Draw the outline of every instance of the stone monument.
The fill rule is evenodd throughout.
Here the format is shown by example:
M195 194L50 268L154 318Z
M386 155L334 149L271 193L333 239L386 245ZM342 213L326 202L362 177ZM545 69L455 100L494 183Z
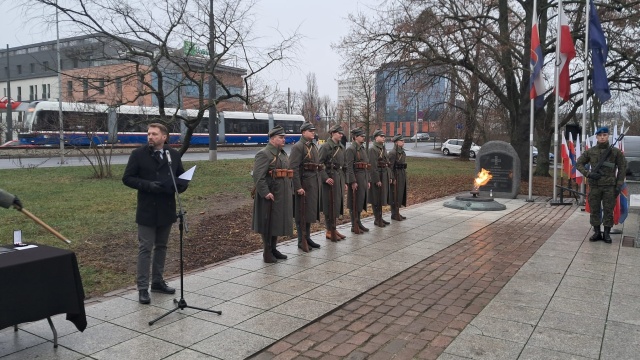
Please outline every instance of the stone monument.
M481 148L476 159L476 172L480 172L483 168L491 173L492 177L488 183L479 187L480 194L484 196L489 196L512 199L517 197L520 188L521 172L521 165L520 160L515 150L509 143L502 141L491 141L484 144Z

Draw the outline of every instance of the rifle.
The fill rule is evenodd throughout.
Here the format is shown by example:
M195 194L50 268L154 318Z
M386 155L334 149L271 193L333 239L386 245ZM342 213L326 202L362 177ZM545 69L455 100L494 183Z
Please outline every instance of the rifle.
M269 241L271 240L271 221L273 202L275 200L267 200L268 202L268 206L267 204L268 209L267 214L267 231L266 236Z
M300 214L299 218L300 218L299 224L300 224L298 231L301 233L301 237L302 241L301 242L302 250L305 252L309 252L309 249L305 234L306 224L305 207L306 209L305 198L305 194L301 195L297 195L300 197Z
M333 185L329 185L329 213L331 230L331 239L332 243L337 241L336 236L335 211L334 207L335 203L334 196L334 192ZM333 163L331 162L332 170L333 168Z
M604 156L600 157L599 161L596 165L589 173L601 175L599 172L600 169L608 158L611 153L613 148L617 145L617 143L623 139L625 135L623 132L609 147L606 152Z
M353 214L352 215L352 228L354 233L357 234L361 234L361 233L357 217L359 216L359 210L357 210L357 194L358 190L356 189L351 188L353 193L352 200L353 205L352 210Z

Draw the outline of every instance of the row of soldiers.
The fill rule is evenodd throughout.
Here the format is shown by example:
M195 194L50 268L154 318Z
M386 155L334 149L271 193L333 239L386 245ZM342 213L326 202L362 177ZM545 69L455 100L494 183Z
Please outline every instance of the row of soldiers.
M364 145L367 134L360 128L351 131L352 143L347 149L341 141L345 135L341 125L335 125L329 129L330 136L320 148L313 142L316 129L313 124L306 122L300 128L301 138L291 149L290 157L284 152L285 130L278 125L269 132L269 144L256 154L252 175L255 184L252 229L261 234L264 248L263 258L266 263L272 263L288 257L277 250L277 236L292 236L294 219L297 231L298 247L305 252L321 247L310 238L310 224L320 220L320 212L324 214L326 225L326 239L336 242L345 238L336 228L337 218L344 213L344 191L348 192L347 201L351 216L351 232L359 235L370 230L361 223L361 211L366 210L367 202L372 205L375 218L374 225L384 227L390 223L382 218L382 207L391 204L393 220L401 221L406 218L399 213L399 206L406 206L406 158L403 137L397 134L393 139L395 148L387 154L385 147L385 134L380 130L373 132L374 143L367 152Z

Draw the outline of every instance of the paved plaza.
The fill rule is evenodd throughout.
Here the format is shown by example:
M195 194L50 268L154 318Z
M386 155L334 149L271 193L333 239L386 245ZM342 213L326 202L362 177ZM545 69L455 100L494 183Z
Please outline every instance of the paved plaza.
M20 325L17 333L11 328L0 330L0 359L283 359L614 359L640 359L640 278L638 272L640 249L625 246L638 236L639 218L634 208L611 245L589 241L588 215L576 206L551 206L542 199L526 203L523 198L498 201L506 205L507 210L490 212L456 210L442 207L447 198L410 207L402 212L409 218L382 229L372 226L372 218L364 221L372 231L363 235L352 235L347 227L339 228L348 238L335 244L324 240L324 233L313 236L323 247L306 254L298 250L295 241L286 242L279 247L290 259L273 264L263 264L261 251L231 259L191 273L185 277L185 299L189 305L223 311L221 315L190 309L176 311L150 327L148 322L173 308L173 296L152 293L152 305L138 304L136 290L120 290L86 306L89 327L82 334L61 315L52 318L58 331L59 348L53 348L51 331L46 321ZM179 279L172 279L170 286L179 286Z

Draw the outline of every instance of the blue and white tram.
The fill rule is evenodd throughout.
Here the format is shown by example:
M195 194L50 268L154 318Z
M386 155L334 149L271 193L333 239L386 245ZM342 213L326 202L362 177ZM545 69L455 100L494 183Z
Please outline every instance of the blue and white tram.
M161 116L158 107L149 107L124 105L116 107L110 107L104 104L63 102L62 106L65 144L76 146L88 146L92 143L97 144L138 145L147 143L147 123L158 122L167 125L171 133L169 141L172 144L181 144L186 132L186 125L172 117L177 109L165 108L165 117ZM268 142L268 130L278 124L287 130L286 143L294 143L300 139L299 129L305 119L300 115L276 114L225 111L218 114L218 133L217 140L219 144L262 144ZM37 101L30 104L19 135L20 146L55 146L59 144L60 129L59 120L59 103L50 101ZM205 111L200 124L190 139L190 146L209 146L208 121L208 111ZM197 117L197 110L177 110L178 115L192 120Z

